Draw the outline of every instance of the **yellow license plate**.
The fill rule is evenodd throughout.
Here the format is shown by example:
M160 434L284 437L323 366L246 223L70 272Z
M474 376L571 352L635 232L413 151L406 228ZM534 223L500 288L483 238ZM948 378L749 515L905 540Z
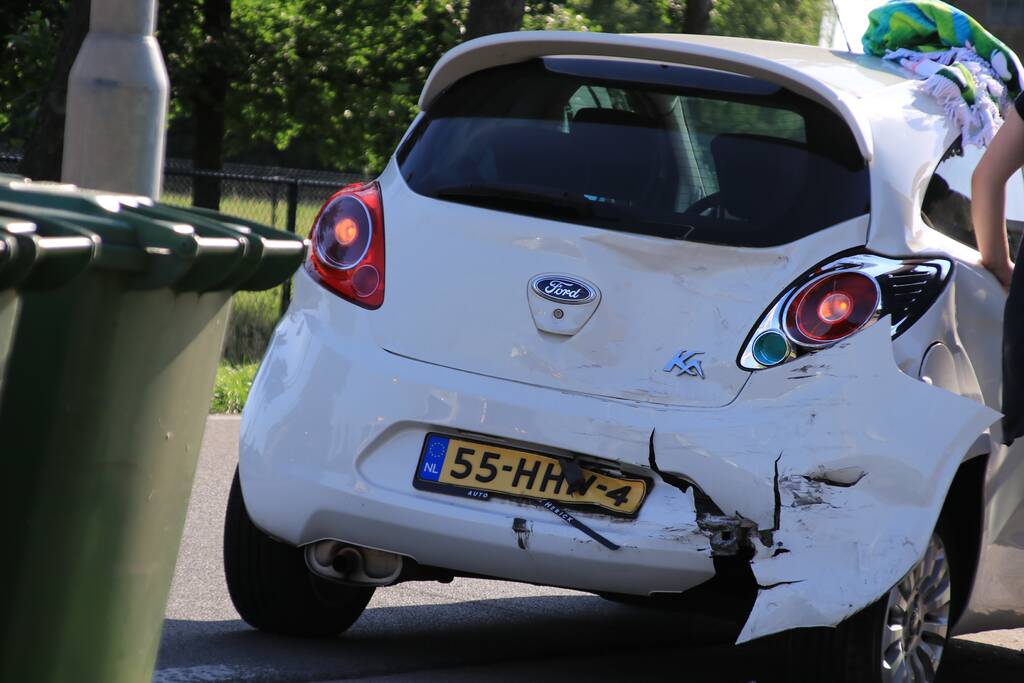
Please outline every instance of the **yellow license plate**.
M572 505L595 506L618 514L631 515L636 513L646 495L649 483L644 479L613 476L586 467L582 468L582 483L572 494L562 468L563 459L526 451L429 433L425 441L414 483L417 488L452 493L470 497L487 498L492 494L551 501Z

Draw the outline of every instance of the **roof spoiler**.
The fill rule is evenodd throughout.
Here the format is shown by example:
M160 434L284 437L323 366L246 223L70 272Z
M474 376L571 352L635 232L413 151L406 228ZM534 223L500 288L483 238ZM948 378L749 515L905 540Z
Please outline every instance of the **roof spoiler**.
M588 56L630 58L710 68L759 78L779 85L821 104L839 115L851 129L863 158L869 162L873 156L873 141L869 124L849 102L848 96L794 68L782 63L734 50L689 41L686 35L611 34L556 31L522 31L492 35L469 41L449 51L436 64L427 79L419 100L419 107L426 112L439 95L457 81L472 73L493 67L546 56Z

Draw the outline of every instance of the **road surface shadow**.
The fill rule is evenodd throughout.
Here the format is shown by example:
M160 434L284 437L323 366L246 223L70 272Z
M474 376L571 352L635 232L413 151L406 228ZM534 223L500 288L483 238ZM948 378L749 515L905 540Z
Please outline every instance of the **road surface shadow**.
M1015 681L1024 681L1024 652L992 645L962 640L954 640L945 654L937 683L991 683Z
M255 631L239 620L211 621L166 620L155 680L159 683L237 680L267 682L391 677L411 681L521 681L525 675L541 680L630 681L744 682L782 680L778 643L755 643L737 648L729 643L736 628L725 623L649 607L614 604L590 595L503 598L427 605L386 606L369 609L349 632L340 638L312 640L276 636ZM958 640L950 647L943 668L943 683L1024 680L1024 655L1013 650Z

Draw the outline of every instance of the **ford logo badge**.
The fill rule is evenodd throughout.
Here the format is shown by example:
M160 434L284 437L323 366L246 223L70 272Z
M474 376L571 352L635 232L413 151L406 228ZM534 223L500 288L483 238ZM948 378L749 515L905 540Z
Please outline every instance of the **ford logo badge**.
M531 288L538 295L552 301L567 304L584 304L593 301L596 296L596 287L578 279L569 276L557 274L546 274L537 276L531 281Z

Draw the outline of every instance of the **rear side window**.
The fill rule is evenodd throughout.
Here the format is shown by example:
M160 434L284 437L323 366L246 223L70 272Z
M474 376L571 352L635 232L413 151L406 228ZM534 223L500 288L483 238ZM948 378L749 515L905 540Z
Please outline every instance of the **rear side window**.
M971 211L971 177L984 151L976 147L966 147L958 140L945 154L931 177L922 201L922 218L927 225L972 248L978 249ZM1009 180L1006 187L1006 223L1012 256L1018 252L1024 233L1024 174L1018 170Z
M430 197L528 215L662 237L743 246L770 246L783 244L868 212L868 171L846 123L824 107L765 81L717 71L644 62L571 58L550 58L484 70L459 81L439 98L398 153L401 172L413 191Z

